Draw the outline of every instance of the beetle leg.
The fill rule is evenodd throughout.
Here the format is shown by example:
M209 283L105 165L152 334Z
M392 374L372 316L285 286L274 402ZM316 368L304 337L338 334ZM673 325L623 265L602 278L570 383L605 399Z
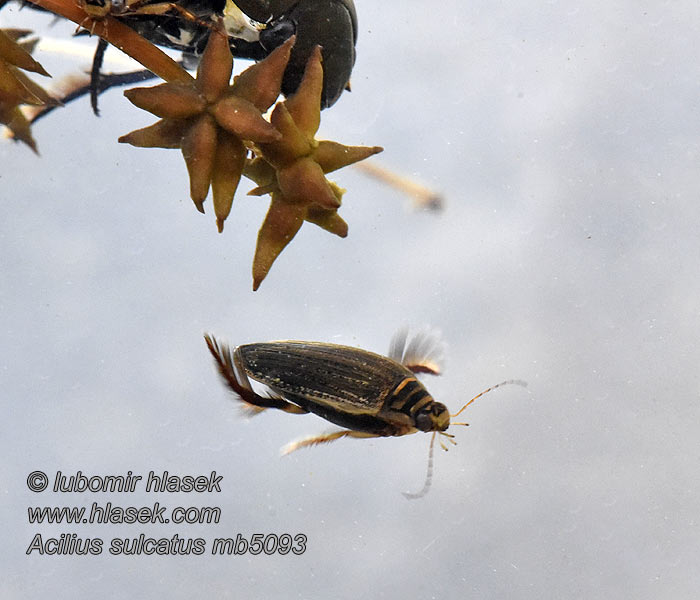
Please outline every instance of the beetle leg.
M174 2L161 2L153 4L145 4L139 7L141 0L133 3L133 13L139 15L164 15L168 13L177 13L185 19L202 27L209 29L213 29L212 24L202 20L193 13L185 8Z
M224 344L220 344L211 336L205 334L205 340L209 349L215 360L220 374L224 381L246 406L246 410L254 414L268 408L274 408L296 414L307 414L307 410L276 395L262 396L253 391L247 376L238 369L232 351Z
M380 434L374 434L365 432L350 430L337 430L322 434L305 437L291 442L281 448L280 454L284 456L301 448L330 442L345 437L363 438L382 437Z
M400 363L414 373L425 373L435 375L439 375L441 371L438 363L441 352L441 345L437 338L425 332L415 334L409 341L407 329L403 328L392 337L388 357Z
M90 76L90 86L89 88L91 105L95 116L99 116L98 101L98 96L101 90L101 69L103 62L104 54L108 44L104 39L100 38L99 39L93 59Z

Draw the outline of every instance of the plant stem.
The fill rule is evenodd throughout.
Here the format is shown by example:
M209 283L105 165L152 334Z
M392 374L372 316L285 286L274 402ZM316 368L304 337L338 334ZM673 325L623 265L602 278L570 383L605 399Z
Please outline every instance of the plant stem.
M89 30L125 53L158 76L168 82L189 82L193 79L191 75L166 54L126 25L109 15L99 20L91 19L78 5L76 0L29 0L33 3L47 10L64 17Z

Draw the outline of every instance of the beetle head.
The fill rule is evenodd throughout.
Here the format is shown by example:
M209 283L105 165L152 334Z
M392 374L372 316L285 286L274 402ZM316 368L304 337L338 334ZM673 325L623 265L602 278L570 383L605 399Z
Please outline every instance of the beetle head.
M447 430L450 424L450 415L448 409L444 404L437 402L431 402L419 411L415 418L415 424L418 429L425 432L432 431L437 431L441 432Z

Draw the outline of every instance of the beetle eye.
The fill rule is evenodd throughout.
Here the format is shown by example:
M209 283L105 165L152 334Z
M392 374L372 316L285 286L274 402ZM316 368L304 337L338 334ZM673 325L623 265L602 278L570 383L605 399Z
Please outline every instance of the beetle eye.
M420 412L415 419L415 424L418 429L425 432L432 430L433 426L433 420L428 412Z

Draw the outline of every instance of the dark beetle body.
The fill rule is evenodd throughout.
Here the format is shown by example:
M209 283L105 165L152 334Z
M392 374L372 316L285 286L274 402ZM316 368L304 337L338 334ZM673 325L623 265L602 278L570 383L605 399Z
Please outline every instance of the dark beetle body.
M349 429L387 436L402 435L416 431L414 416L422 408L435 402L429 393L408 368L384 356L356 348L323 343L284 341L241 345L234 351L234 360L251 378L264 384L285 399L336 424Z
M357 18L353 0L236 0L235 3L248 17L268 25L260 34L260 44L267 55L292 35L298 36L282 84L282 93L288 95L294 92L301 81L306 63L315 46L319 44L322 48L324 75L322 103L323 108L333 105L348 85L355 59L355 45L357 38Z
M315 342L281 341L240 345L232 350L220 344L210 335L204 337L224 380L244 404L245 408L254 412L274 408L296 414L313 413L346 429L342 432L317 436L303 445L320 443L346 435L354 437L400 436L420 431L444 432L450 425L449 413L444 405L435 401L415 376L414 372L439 372L430 368L414 354L392 349L392 358L352 347ZM250 378L265 385L270 393L262 396L252 389ZM394 346L404 349L404 341Z

